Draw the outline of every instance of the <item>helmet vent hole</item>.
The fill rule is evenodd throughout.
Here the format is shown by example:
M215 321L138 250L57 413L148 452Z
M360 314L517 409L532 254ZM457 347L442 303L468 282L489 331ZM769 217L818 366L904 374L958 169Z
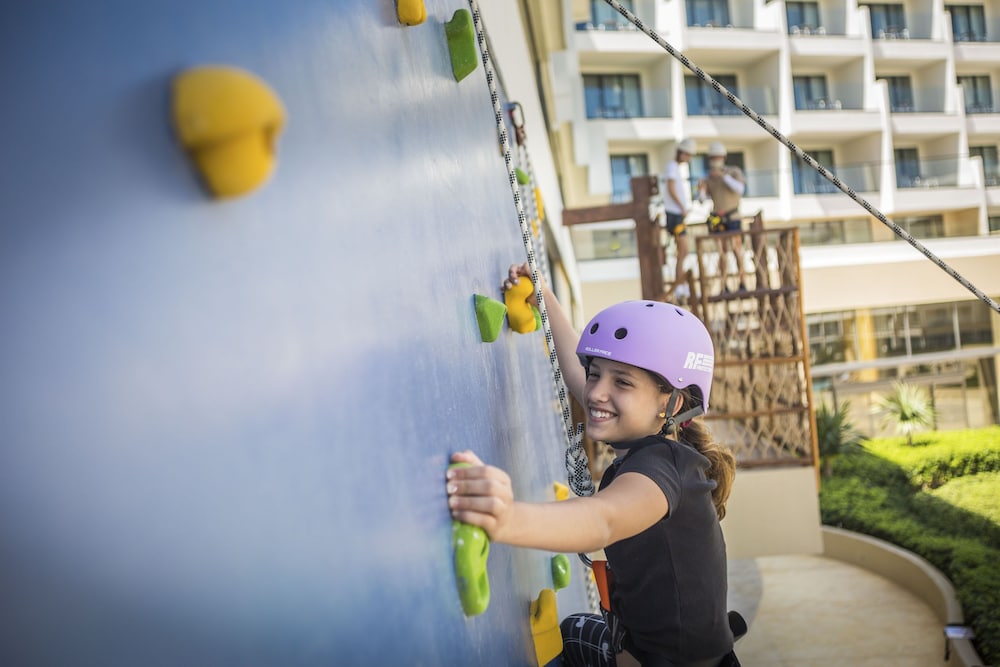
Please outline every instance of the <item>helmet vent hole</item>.
M595 334L598 330L599 329L599 325L598 323L594 323L591 327L590 329L590 333L591 335Z
M627 328L619 328L614 332L614 337L619 340L624 339L628 334Z

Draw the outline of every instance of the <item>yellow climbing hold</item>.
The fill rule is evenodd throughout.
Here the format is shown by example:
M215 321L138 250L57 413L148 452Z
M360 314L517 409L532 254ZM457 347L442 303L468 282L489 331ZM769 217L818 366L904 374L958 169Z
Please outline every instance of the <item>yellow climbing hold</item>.
M565 500L569 498L569 490L568 486L559 482L554 482L553 487L556 500L561 501Z
M561 654L563 646L558 617L555 592L551 589L543 589L536 600L532 601L530 605L530 623L533 641L538 665L543 666Z
M530 333L537 329L535 309L527 300L534 294L534 285L529 278L522 276L519 281L504 293L504 297L507 310L507 316L511 329L519 333Z
M424 0L397 0L397 16L398 20L401 24L413 26L423 23L426 19L427 15Z
M534 187L534 194L538 216L542 219L546 218L544 206L541 191L538 187Z
M222 66L202 66L189 69L176 76L173 82L172 119L177 137L192 159L209 191L216 197L233 197L252 191L261 185L273 171L277 138L285 125L285 111L278 97L267 84L251 73L234 67Z

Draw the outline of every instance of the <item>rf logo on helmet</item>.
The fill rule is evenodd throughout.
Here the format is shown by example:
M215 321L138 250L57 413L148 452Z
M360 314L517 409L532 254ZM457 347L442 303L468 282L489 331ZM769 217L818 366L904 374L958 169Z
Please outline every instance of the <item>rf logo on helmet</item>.
M702 353L688 352L682 368L693 370L712 373L714 368L714 355L711 355Z

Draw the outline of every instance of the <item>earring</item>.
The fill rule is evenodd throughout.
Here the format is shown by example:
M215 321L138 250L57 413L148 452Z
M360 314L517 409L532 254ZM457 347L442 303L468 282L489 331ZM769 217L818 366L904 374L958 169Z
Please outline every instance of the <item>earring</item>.
M665 418L666 416L666 412L661 412L657 414L659 418Z

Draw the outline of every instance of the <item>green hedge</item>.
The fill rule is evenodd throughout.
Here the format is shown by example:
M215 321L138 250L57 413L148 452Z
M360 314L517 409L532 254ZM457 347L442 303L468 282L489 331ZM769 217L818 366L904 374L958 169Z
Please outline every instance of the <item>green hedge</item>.
M834 463L833 476L822 480L820 502L822 522L887 540L923 557L944 573L953 584L967 621L976 634L975 646L987 664L1000 664L1000 527L995 519L998 473L1000 469L1000 426L977 430L924 434L910 447L902 437L866 442L862 451L843 454ZM948 481L962 480L949 489Z

